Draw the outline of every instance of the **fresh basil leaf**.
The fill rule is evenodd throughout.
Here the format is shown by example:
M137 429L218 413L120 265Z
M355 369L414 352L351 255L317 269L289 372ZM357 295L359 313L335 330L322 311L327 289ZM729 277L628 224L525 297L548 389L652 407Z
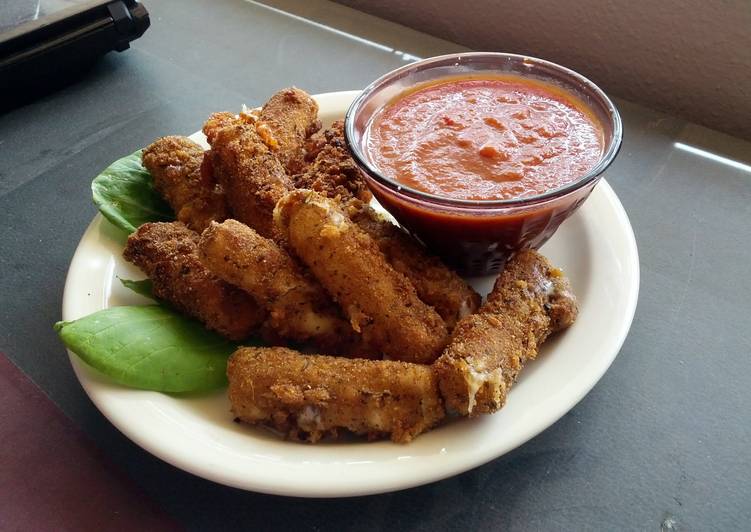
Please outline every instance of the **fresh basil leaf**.
M152 176L142 165L141 160L142 149L128 156L115 161L94 179L91 186L94 203L106 219L119 228L129 233L134 232L142 223L174 220L174 215L170 207L159 195L154 188Z
M114 307L100 311L71 322L57 322L54 327L65 345L89 365L123 385L162 392L193 392L210 390L224 386L226 382L226 363L229 356L236 348L235 344L206 329L196 322L160 305Z
M149 279L137 280L139 281L133 280L123 279L118 277L122 285L136 293L143 296L147 297L151 299L156 299L153 293L153 282Z

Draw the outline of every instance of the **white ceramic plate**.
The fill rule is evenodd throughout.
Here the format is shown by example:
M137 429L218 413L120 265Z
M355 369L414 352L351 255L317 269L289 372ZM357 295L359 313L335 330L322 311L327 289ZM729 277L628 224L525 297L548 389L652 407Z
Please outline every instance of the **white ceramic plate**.
M593 387L614 360L628 332L636 306L639 282L639 264L634 236L626 213L610 186L603 179L585 203L543 248L543 252L570 277L581 306L578 321L568 330L547 342L538 359L527 367L512 390L505 408L495 414L471 420L456 420L403 445L385 441L369 443L362 441L309 445L284 441L264 430L234 423L224 391L189 398L126 388L91 369L71 352L70 360L85 391L103 414L124 434L146 450L177 467L215 482L254 491L295 496L324 497L355 496L397 490L432 482L461 473L500 456L532 438L564 415ZM63 320L73 320L107 307L148 302L120 285L116 277L139 279L144 275L121 258L124 238L98 214L82 237L69 270L64 293ZM357 91L324 94L316 97L324 126L343 116ZM490 289L493 279L485 278L472 282L483 295ZM200 132L192 138L204 142Z

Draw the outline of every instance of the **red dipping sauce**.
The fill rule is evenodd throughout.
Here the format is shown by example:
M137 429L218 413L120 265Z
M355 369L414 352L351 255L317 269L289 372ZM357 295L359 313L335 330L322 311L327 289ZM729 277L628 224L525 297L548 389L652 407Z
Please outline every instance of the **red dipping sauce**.
M408 187L445 198L468 200L502 200L535 196L572 183L592 169L602 157L604 144L603 132L586 106L572 95L552 85L536 80L512 76L485 78L454 78L420 86L402 95L373 118L366 135L365 148L368 158L385 175Z
M540 247L587 198L621 147L622 128L617 109L596 85L571 70L540 59L504 53L474 52L428 58L396 70L373 82L353 103L345 119L345 139L374 196L407 230L464 275L484 275L499 272L507 258L518 249Z

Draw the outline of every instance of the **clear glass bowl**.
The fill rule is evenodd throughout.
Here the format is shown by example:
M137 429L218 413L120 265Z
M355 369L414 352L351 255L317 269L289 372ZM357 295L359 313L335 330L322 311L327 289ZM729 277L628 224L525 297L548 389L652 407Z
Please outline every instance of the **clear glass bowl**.
M438 56L407 65L385 75L368 86L351 105L345 119L345 139L375 197L397 220L400 224L461 273L467 275L484 275L499 272L512 252L522 248L538 248L553 235L561 223L573 213L587 198L620 149L622 134L621 119L615 106L600 88L576 72L548 61L514 54L479 52ZM364 143L367 129L379 111L415 85L462 75L486 75L511 74L543 81L564 89L580 99L592 110L604 133L604 154L590 172L571 183L535 196L504 200L463 200L441 197L411 188L382 173L368 158Z

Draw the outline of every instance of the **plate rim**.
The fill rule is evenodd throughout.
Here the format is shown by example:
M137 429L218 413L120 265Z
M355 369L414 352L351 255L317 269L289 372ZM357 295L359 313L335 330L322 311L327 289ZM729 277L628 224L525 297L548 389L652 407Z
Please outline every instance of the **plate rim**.
M446 467L412 476L396 476L391 482L378 485L369 485L367 481L351 485L347 484L320 486L292 485L288 482L254 482L253 478L247 477L240 481L231 476L223 475L210 465L183 459L169 452L169 447L148 437L148 431L139 430L118 417L98 393L85 371L94 371L68 349L68 354L77 379L94 405L120 432L147 452L180 469L211 481L241 489L270 494L305 497L349 497L398 491L442 480L483 465L522 445L552 425L580 402L602 378L620 352L630 330L637 306L640 284L640 265L636 239L628 215L615 192L605 179L601 179L595 190L604 196L625 238L626 271L630 274L624 317L617 329L618 340L613 343L613 348L586 386L579 387L569 400L534 423L521 438L497 452L486 452L464 461L453 460ZM98 212L81 236L68 268L63 295L62 315L64 320L70 319L70 307L74 305L73 278L74 267L88 235L99 225L108 223ZM324 93L312 96L320 103L329 100L334 101L353 97L361 91L354 90Z

